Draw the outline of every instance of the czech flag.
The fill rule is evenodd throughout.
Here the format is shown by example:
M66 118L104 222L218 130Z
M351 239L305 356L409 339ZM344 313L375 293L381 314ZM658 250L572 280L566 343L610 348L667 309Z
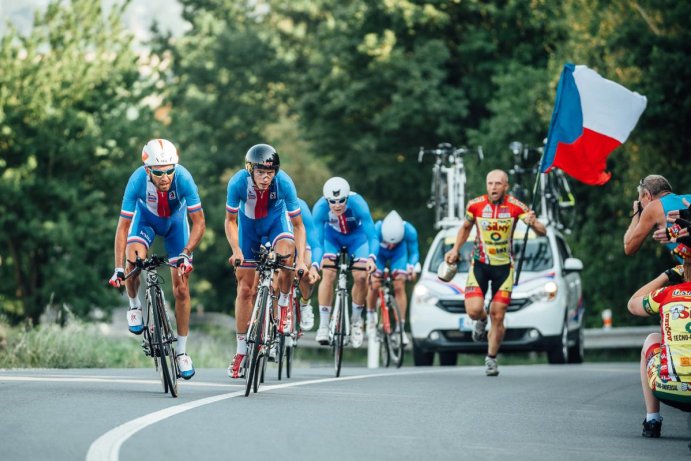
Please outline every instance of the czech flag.
M626 141L646 106L647 98L616 83L603 78L596 72L583 65L565 64L558 84L555 105L550 124L545 151L540 168L541 172L546 173L553 167L557 167L576 179L590 185L603 185L610 179L611 173L606 172L606 160L611 152Z

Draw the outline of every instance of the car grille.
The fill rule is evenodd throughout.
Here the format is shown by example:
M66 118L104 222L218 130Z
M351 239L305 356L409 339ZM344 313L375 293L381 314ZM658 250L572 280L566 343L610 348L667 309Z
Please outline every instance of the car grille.
M456 330L442 330L441 332L446 340L450 342L472 343L472 333ZM504 342L519 341L523 340L526 334L530 330L527 328L522 328L520 329L507 329L503 340Z
M466 313L464 300L456 299L443 299L438 301L436 305L440 308L450 313ZM510 303L507 309L508 312L512 312L517 311L521 309L530 304L529 299L525 298L521 298L519 299L511 299Z

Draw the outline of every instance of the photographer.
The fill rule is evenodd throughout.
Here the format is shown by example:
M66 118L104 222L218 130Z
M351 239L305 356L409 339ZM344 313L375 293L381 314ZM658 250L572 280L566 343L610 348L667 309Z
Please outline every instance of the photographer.
M637 252L645 239L651 232L657 229L664 229L669 226L666 216L670 211L685 208L684 200L691 201L691 195L680 196L673 193L671 185L662 175L649 175L640 181L638 187L638 200L633 202L633 212L630 224L624 236L624 250L626 255L632 255ZM673 252L677 249L678 242L669 241L664 244ZM679 248L677 253L685 249ZM676 258L681 262L681 257Z

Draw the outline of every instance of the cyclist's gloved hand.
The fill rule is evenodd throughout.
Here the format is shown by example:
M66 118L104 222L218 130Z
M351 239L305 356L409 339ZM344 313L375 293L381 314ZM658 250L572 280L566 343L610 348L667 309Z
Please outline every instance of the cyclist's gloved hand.
M187 273L193 272L193 266L191 261L190 256L183 252L179 254L176 266L178 267L178 271L181 275Z
M114 272L112 276L109 281L109 284L114 287L119 288L121 287L124 280L125 275L124 273L124 269L120 267L114 269Z

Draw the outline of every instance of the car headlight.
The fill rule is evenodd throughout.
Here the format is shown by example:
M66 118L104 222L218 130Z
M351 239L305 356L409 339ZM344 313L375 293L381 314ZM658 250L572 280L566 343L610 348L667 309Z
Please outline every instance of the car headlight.
M426 286L419 284L414 287L413 293L413 301L417 304L436 304L439 298L433 294Z
M530 301L535 302L539 302L552 301L556 299L558 290L558 285L553 281L547 281L543 286L538 288L531 292L529 297Z

